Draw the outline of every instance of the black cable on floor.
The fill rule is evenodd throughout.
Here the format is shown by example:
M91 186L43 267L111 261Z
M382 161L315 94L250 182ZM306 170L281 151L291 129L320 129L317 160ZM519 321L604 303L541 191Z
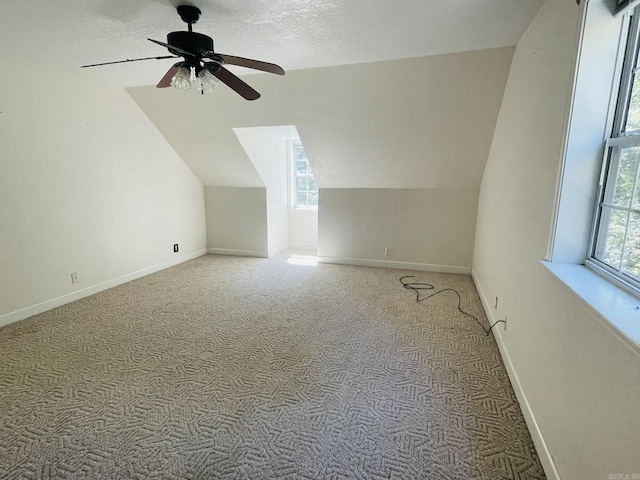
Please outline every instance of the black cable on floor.
M415 276L407 275L400 278L399 280L405 289L411 290L416 293L416 302L419 303L442 293L449 291L454 292L458 299L457 309L463 314L475 320L485 332L488 336L490 334L492 329L499 323L507 323L503 320L498 320L487 330L479 320L479 319L463 310L461 307L461 296L459 292L452 288L445 288L428 295L421 298L421 291L428 290L435 290L435 286L429 283L417 282L405 282L404 279L411 278L416 278Z

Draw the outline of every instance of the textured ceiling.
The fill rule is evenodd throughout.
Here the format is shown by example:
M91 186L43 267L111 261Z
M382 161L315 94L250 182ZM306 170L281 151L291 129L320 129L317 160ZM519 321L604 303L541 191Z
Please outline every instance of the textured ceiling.
M544 0L399 0L393 1L349 0L198 0L194 2L204 13L195 30L213 36L218 52L272 61L289 70L367 62L491 48L516 44ZM1 0L0 5L0 38L4 51L16 56L29 58L43 66L53 63L74 68L84 64L166 54L166 50L147 41L147 37L164 40L167 32L184 29L185 25L174 10L175 5L189 2L178 0ZM154 85L171 65L172 59L127 64L83 70L82 75L96 76L123 86Z
M247 102L226 87L206 96L153 87L175 61L168 59L80 69L80 65L167 54L166 49L147 41L147 37L165 41L167 32L186 29L174 8L185 0L0 0L0 58L5 66L31 74L18 87L48 89L53 100L41 108L57 108L51 76L69 79L64 89L89 88L96 91L125 88L204 185L259 186L263 182L234 133L233 128L291 125L297 126L321 188L447 188L479 185L511 56L515 46L544 0L193 0L204 13L194 30L213 36L217 52L275 62L289 72L283 77L266 74L253 75L246 80L264 95L258 102ZM235 67L237 75L251 72ZM465 142L458 141L461 127ZM15 73L7 68L6 79Z

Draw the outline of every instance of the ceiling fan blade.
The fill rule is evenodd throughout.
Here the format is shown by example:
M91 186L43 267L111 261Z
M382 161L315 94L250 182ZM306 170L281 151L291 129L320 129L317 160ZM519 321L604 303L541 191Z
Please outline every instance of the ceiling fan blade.
M169 69L165 75L157 85L157 88L166 88L171 86L172 79L177 74L178 68L183 64L180 62L174 65Z
M212 74L240 95L247 100L255 100L259 98L260 94L238 77L225 68L220 66L216 71L210 70Z
M91 67L109 65L114 64L131 62L147 60L153 60L153 59L157 60L173 58L178 58L172 55L172 56L146 57L144 58L130 59L101 63L86 65L81 66L80 68L84 68Z
M279 66L275 64L246 58L216 53L216 55L222 58L225 64L235 65L267 72L280 75L284 75L285 71Z
M170 51L178 53L181 55L195 58L196 56L194 54L175 46L149 38L147 39L152 42L165 47L169 49Z

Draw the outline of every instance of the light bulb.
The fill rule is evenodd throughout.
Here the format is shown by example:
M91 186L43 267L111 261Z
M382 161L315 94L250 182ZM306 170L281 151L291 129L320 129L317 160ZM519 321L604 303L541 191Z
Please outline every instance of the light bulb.
M211 73L207 68L204 68L198 72L197 76L200 81L199 92L203 94L210 93L217 87L220 82L220 80Z
M178 70L174 76L171 81L171 85L176 88L183 90L189 90L191 87L191 81L190 83L191 75L191 69L183 66L178 68Z

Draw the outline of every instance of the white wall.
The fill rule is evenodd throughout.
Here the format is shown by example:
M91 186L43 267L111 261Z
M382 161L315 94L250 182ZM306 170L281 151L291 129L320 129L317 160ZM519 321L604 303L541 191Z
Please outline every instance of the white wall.
M207 241L209 253L268 257L267 193L265 187L213 187L207 186L205 190Z
M395 259L409 262L470 267L475 221L468 216L477 208L471 192L478 192L496 121L513 52L512 47L371 63L290 71L283 77L265 74L246 76L245 80L263 94L256 102L246 102L225 87L220 87L212 95L204 96L181 92L167 93L151 87L130 88L129 92L206 185L233 186L258 186L253 182L255 169L235 138L228 135L232 129L276 125L295 125L302 141L321 189L345 188L349 203L361 206L368 223L355 222L368 230L345 237L340 234L343 225L350 229L351 219L359 216L356 210L344 211L329 198L320 197L319 240L325 256L380 259L380 249L396 237L397 225L410 226L415 218L429 218L429 226L419 226L421 233L428 232L427 240L417 245L413 239L394 240ZM419 203L408 206L410 214L400 222L370 209L371 189L428 189L424 194L391 192L395 196L420 197ZM304 224L290 227L291 243L309 243L310 236L297 236L316 220L307 215ZM452 213L464 216L465 225L452 225ZM174 112L188 110L190 115L176 122ZM438 210L425 202L433 198L444 205ZM380 190L374 197L385 200L390 192ZM303 214L290 213L289 222L296 222ZM451 231L465 230L462 235L452 236ZM329 247L338 239L340 247ZM444 197L453 203L440 202ZM386 237L385 245L379 243Z
M288 213L289 217L289 243L292 248L313 249L317 249L318 243L318 209L295 209L291 208Z
M382 262L406 262L415 267L448 267L450 271L468 272L471 265L473 248L478 192L475 188L458 189L328 189L320 189L318 255L326 260L354 259ZM391 248L391 256L385 256L385 247Z
M234 129L237 136L259 174L266 187L267 207L268 249L270 257L274 252L282 251L287 248L289 241L288 190L287 166L286 157L287 153L286 132L293 129L293 135L297 135L294 127L263 127L261 128L242 128Z
M3 62L17 72L38 73L35 82L17 83L13 75L0 75L0 307L0 324L13 321L80 297L86 292L139 271L178 261L185 255L201 253L206 246L203 191L202 185L125 91L88 78L78 79L79 72L57 69L55 65L42 65L37 70L23 60L3 55ZM71 285L70 272L78 272L80 284ZM181 252L174 254L171 247L179 242Z
M525 415L533 414L530 424L549 478L554 478L551 456L562 480L607 479L612 474L640 474L637 440L640 436L640 356L595 317L594 313L539 264L539 260L547 257L553 228L556 191L563 153L585 1L580 7L574 1L548 0L518 45L514 57L481 188L473 266L475 279L490 315L495 319L508 317L508 329L496 332L506 361L515 374L512 384L523 394ZM545 441L551 455L546 455L539 438ZM499 309L493 309L495 297L499 297Z

